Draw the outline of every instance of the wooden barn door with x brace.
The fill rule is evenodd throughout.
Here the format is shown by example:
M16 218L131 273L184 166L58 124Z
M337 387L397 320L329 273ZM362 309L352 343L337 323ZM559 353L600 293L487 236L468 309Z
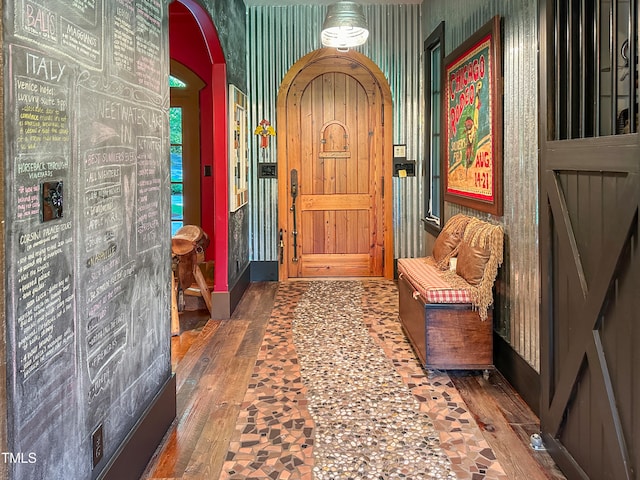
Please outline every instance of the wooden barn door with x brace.
M541 0L540 5L541 136L540 141L540 231L542 294L541 299L541 370L542 392L540 410L541 429L548 450L569 479L628 480L640 478L640 348L639 293L640 279L639 226L640 192L640 136L638 128L638 3L624 0L573 2L562 0Z

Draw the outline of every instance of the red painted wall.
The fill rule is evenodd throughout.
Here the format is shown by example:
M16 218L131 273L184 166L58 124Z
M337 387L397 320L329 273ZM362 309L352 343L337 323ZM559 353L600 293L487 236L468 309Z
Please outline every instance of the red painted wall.
M208 13L196 3L189 0L173 1L169 7L169 31L170 57L194 71L206 84L200 93L200 119L201 123L200 136L201 162L201 225L213 241L206 254L207 260L215 261L214 276L214 291L228 291L228 177L227 154L227 88L225 60L215 27ZM211 166L212 176L203 177L205 166Z

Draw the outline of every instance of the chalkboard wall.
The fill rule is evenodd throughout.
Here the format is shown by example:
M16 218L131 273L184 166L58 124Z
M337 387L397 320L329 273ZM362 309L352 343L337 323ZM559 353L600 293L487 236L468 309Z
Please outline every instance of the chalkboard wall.
M246 8L243 0L202 0L203 5L207 8L215 25L218 36L224 53L227 70L227 82L233 84L246 93L247 77L245 42L246 38Z
M8 426L9 448L21 461L11 462L11 479L84 479L97 477L171 374L169 322L170 266L168 119L167 0L17 0L4 2L5 108L5 132L7 304Z

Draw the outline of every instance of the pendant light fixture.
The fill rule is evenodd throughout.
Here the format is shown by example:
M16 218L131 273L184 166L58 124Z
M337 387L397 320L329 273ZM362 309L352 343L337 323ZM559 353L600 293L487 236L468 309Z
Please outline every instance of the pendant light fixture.
M322 44L327 47L332 47L340 50L344 50L364 44L368 37L369 33L366 19L363 12L362 6L354 2L348 1L339 1L336 3L329 5L326 17L324 21L321 36Z

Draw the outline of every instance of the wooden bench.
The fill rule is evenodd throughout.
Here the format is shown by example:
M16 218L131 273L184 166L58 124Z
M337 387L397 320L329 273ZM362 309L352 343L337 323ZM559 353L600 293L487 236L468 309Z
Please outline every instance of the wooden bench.
M499 266L502 262L503 232L502 227L469 216L455 215L445 226L436 240L432 257L398 259L398 280L400 320L404 331L424 367L430 370L465 369L482 369L486 371L493 366L493 287ZM454 262L455 268L448 267Z

